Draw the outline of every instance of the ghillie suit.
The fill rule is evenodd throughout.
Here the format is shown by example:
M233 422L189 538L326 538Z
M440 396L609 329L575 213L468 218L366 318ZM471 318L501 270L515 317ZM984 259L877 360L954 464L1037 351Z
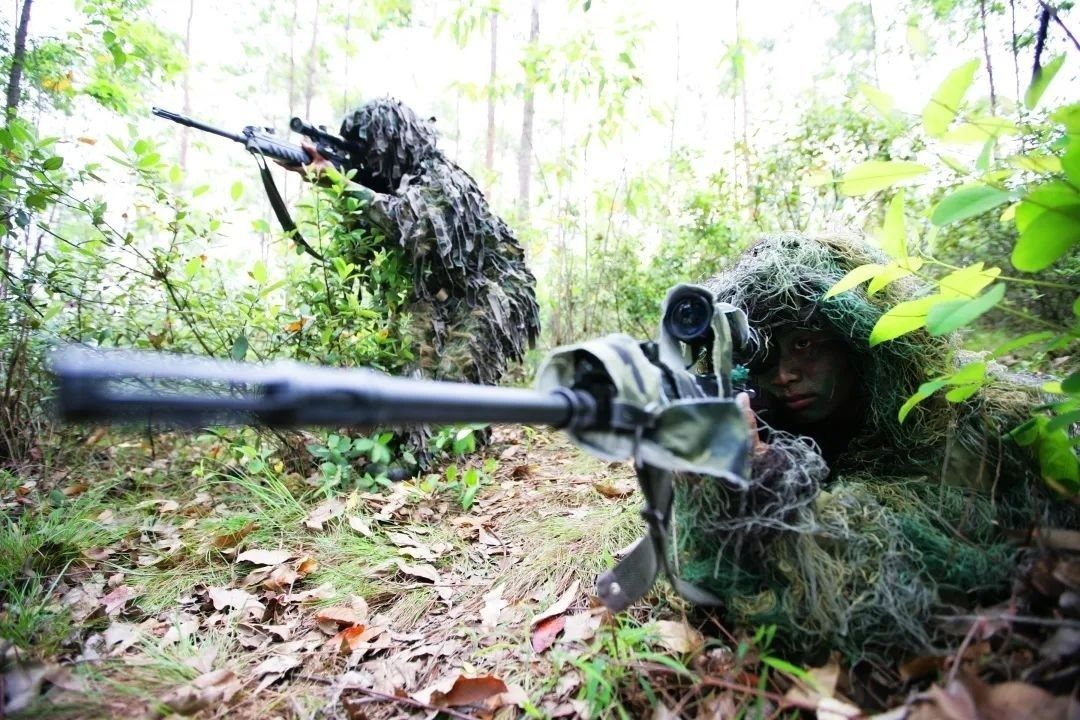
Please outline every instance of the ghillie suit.
M539 334L539 312L535 294L535 279L525 264L524 251L505 223L491 211L475 180L437 149L433 125L396 100L385 98L363 104L342 122L341 136L365 149L354 180L373 192L356 217L357 226L382 237L382 248L400 247L412 272L412 295L406 303L414 333L414 364L408 369L428 378L495 384L503 377L509 363L521 360ZM371 261L371 245L338 248L345 259L363 267Z
M768 450L754 459L752 489L743 493L700 478L680 478L674 517L679 571L685 579L711 590L725 601L728 618L744 625L776 624L776 640L791 657L818 661L830 650L840 650L849 661L895 661L901 657L945 648L931 616L1007 598L1018 551L1006 538L1007 529L1023 531L1063 509L1048 498L1027 453L1001 435L1024 419L1037 398L1037 389L996 382L962 404L950 404L935 396L915 408L902 424L896 419L899 406L928 378L943 374L954 360L953 341L918 331L871 348L867 340L878 317L917 288L911 283L895 282L870 298L862 287L824 301L825 292L855 266L883 260L875 251L857 242L786 235L764 239L746 252L731 268L706 284L717 296L744 310L760 341L758 352L766 352L775 332L785 326L830 330L846 342L865 402L865 421L828 468L813 441L767 427L769 412L761 413Z

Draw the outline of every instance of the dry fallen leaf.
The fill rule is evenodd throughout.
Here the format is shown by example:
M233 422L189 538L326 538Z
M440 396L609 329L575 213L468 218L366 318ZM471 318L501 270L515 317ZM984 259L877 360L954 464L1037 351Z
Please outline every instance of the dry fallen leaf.
M508 604L502 597L503 586L499 585L484 595L485 604L480 613L481 621L481 626L487 628L493 628L498 625L500 616L502 611Z
M270 674L274 674L281 675L298 666L301 665L301 659L293 655L276 655L268 658L262 662L252 671L255 677L260 678L265 675Z
M233 532L215 536L212 538L211 543L214 547L222 550L236 547L244 538L254 530L258 526L253 522L249 522L240 529Z
M236 559L239 562L248 562L262 566L271 566L283 563L290 559L294 554L285 550L269 550L251 549L239 554Z
M603 611L588 611L567 616L563 636L563 642L586 641L593 637L603 621Z
M364 536L369 538L373 537L374 533L369 523L360 517L354 515L350 515L348 521L349 527Z
M536 625L531 641L534 652L538 653L542 653L553 644L558 634L563 630L566 620L565 616L559 616L547 618Z
M965 670L959 670L956 678L944 688L936 685L914 699L917 703L908 716L908 720L982 720L987 717L996 720L1065 720L1069 717L1070 699L1066 697L1055 697L1043 689L1021 682L1008 682L993 686L986 685L981 679Z
M397 568L403 573L415 577L437 584L441 582L440 576L437 570L431 564L425 564L409 565L401 559L397 557L396 562Z
M140 594L137 590L125 585L120 585L113 590L101 600L107 615L112 615L118 612L130 601Z
M555 603L546 610L534 617L530 623L534 626L547 618L562 614L567 610L577 596L579 588L580 582L576 579L571 585L559 598Z
M212 587L207 589L207 594L216 610L222 610L230 608L238 610L250 615L261 613L265 608L264 604L254 596L241 589L220 588Z
M670 651L677 653L685 653L690 652L704 643L704 639L701 633L683 622L661 620L653 623L658 632L658 640L660 644Z
M594 484L594 488L602 495L608 498L622 498L632 495L636 488L636 484L631 481L621 481L605 480Z
M367 620L367 613L356 610L352 607L344 606L335 606L322 609L316 612L314 617L317 622L327 621L335 623L340 626L363 625Z
M322 530L325 523L344 514L346 508L343 502L335 498L331 498L324 501L311 510L305 521L305 526L314 530Z
M174 713L185 715L190 715L202 709L221 703L227 703L243 685L231 670L220 669L201 675L189 684L175 689L161 698L161 703Z
M455 707L477 705L498 694L506 693L508 689L503 681L490 675L471 678L459 675L449 691L444 693L437 690L431 694L430 703L437 707Z

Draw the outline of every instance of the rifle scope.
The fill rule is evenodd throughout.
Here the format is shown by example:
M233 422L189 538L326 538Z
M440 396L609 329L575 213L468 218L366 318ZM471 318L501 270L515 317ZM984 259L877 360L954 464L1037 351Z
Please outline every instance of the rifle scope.
M665 331L677 340L687 344L698 344L704 342L709 334L714 310L712 298L699 288L684 287L669 303L663 322Z

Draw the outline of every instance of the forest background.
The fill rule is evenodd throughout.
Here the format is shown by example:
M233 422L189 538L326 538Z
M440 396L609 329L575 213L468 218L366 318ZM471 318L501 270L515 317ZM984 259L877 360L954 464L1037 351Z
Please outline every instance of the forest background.
M710 276L763 232L862 234L880 246L888 260L858 270L844 286L869 282L871 290L912 274L924 279L925 296L885 317L871 340L884 343L906 332L963 330L968 347L991 354L926 383L900 412L937 391L960 402L988 381L988 360L1045 375L1056 400L1017 435L1037 448L1047 483L1066 496L1080 486L1070 424L1080 419L1080 380L1076 372L1080 220L1080 107L1076 103L1078 44L1069 20L1072 3L986 0L820 1L770 3L412 0L217 3L150 0L21 0L0 11L0 75L6 83L6 121L0 132L0 459L5 487L13 490L77 464L88 446L56 427L45 408L50 393L43 357L60 341L189 352L252 360L288 357L324 364L398 369L410 328L395 310L401 298L364 289L403 291L401 270L384 258L363 269L340 262L318 268L279 232L248 156L238 146L150 117L150 106L163 106L234 132L248 124L285 129L294 114L334 130L344 112L366 99L391 94L437 122L442 150L471 174L524 243L541 292L544 348L612 331L651 337L665 288ZM354 470L359 459L385 460L389 437L313 433L286 465L317 476L318 493L383 484ZM342 231L340 198L277 172L306 236L323 247ZM281 472L282 439L239 432L217 436L224 461L254 474ZM444 477L467 509L491 467L476 465L468 478ZM470 429L451 429L439 440L451 456L469 451ZM37 512L64 511L67 496L52 491ZM32 546L31 532L8 521L7 535Z

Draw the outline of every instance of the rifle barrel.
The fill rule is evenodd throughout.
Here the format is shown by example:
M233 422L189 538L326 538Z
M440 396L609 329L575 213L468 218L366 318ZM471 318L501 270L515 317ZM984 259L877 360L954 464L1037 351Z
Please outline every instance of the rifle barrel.
M257 365L146 352L67 347L52 354L52 371L58 383L58 408L63 419L70 421L118 420L143 421L153 419L186 426L259 422L280 427L307 425L389 425L467 423L522 423L580 427L593 424L596 414L595 401L585 394L561 388L550 393L521 389L392 377L371 370L317 367L286 361Z
M243 144L247 141L242 135L224 130L193 119L177 113L157 107L152 107L152 114L165 119L190 127L217 135Z

